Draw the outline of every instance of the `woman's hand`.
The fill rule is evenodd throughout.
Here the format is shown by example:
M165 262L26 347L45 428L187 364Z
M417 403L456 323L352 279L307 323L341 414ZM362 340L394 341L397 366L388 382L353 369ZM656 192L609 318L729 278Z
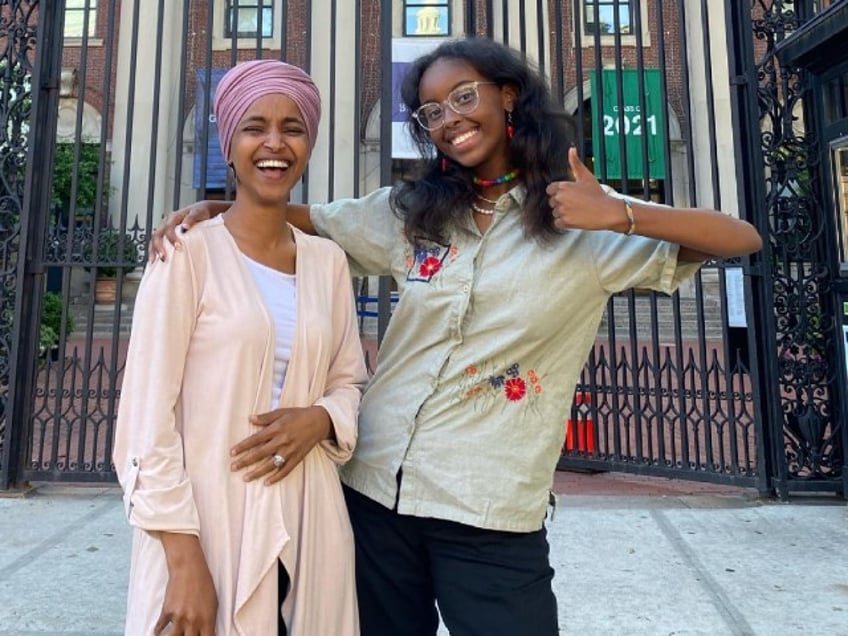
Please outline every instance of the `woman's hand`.
M166 240L174 245L176 249L181 249L181 243L177 234L177 228L182 227L183 230L187 230L195 224L213 217L229 208L231 202L213 201L200 201L172 212L165 218L163 223L154 230L149 243L148 258L150 262L158 258L164 261L166 256L165 245Z
M233 471L249 468L244 477L245 482L265 477L266 486L282 480L320 441L331 438L333 428L328 412L320 406L303 408L281 408L267 413L251 416L250 422L261 429L233 447L231 454L234 459L231 465ZM285 460L279 467L274 464L274 455L280 455Z
M576 148L572 147L568 152L569 163L574 180L551 183L547 188L554 224L558 229L611 230L622 232L627 231L629 224L623 202L619 199L609 196L602 188L592 172L579 159Z
M218 604L216 590L198 538L194 535L163 532L160 537L165 550L169 576L161 613L153 632L154 636L165 634L169 636L214 636Z

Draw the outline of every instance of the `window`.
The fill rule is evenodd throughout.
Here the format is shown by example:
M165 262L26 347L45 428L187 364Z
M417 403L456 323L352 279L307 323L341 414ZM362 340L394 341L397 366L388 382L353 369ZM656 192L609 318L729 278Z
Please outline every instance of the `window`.
M274 11L273 0L256 0L252 1L234 0L227 0L224 38L232 38L234 30L237 38L255 38L260 36L260 24L261 26L261 38L271 38L273 34Z
M425 0L411 1L405 0L403 19L404 36L414 37L450 36L450 0L441 1Z
M86 15L86 11L88 11L88 37L94 37L96 32L97 0L67 0L66 5L64 31L65 38L82 38Z
M838 230L839 253L841 264L840 270L843 275L848 274L848 140L843 139L831 145L832 159L833 163L832 167L834 178L834 196L836 211L838 215Z
M628 0L585 0L584 9L584 31L586 35L611 35L616 33L616 26L619 33L623 35L633 34L633 10L632 3Z

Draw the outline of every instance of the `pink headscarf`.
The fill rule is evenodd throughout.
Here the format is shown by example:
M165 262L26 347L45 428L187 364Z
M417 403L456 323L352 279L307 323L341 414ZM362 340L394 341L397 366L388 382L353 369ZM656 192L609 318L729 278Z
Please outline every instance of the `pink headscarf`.
M305 122L310 148L314 148L321 111L321 102L319 92L311 77L298 67L276 60L265 59L239 63L228 71L218 83L214 98L213 109L216 118L222 152L228 163L230 162L230 145L237 125L251 104L259 98L272 93L280 93L292 99L298 107Z

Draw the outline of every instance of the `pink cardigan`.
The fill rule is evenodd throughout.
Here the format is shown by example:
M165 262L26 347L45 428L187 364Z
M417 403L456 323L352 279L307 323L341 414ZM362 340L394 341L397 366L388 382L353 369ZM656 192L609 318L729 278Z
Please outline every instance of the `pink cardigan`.
M246 483L229 469L229 447L257 430L247 421L250 414L269 411L274 351L273 327L256 286L233 239L218 216L182 237L184 248L149 266L139 287L118 414L114 460L134 536L125 634L150 634L161 610L168 573L157 531L198 534L215 583L219 605L216 634L276 634L276 560L281 558L292 580L282 612L291 635L358 635L352 536L336 467L350 458L355 444L357 410L366 375L356 323L349 272L343 252L330 241L296 232L297 321L294 346L281 401L282 406L322 405L332 417L337 442L319 444L287 478L269 488L260 481Z

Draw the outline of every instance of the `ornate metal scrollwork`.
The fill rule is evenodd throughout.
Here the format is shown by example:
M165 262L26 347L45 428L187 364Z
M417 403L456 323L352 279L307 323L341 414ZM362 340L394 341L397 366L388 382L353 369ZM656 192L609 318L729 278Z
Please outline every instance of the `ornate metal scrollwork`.
M31 101L31 83L37 27L38 1L0 0L0 473L4 468L5 418L14 329L13 325L16 290L16 272L18 264Z
M805 126L804 105L812 96L811 89L798 69L781 66L775 55L775 46L799 27L799 15L807 15L807 0L755 0L751 6L758 76L758 98L761 129L761 149L766 171L766 200L769 222L767 245L774 295L777 362L776 367L783 415L783 445L788 480L827 480L836 478L841 470L838 431L830 406L836 360L825 344L833 341L836 326L828 307L832 276L828 263L824 232L827 212L814 184L819 174L819 139Z

